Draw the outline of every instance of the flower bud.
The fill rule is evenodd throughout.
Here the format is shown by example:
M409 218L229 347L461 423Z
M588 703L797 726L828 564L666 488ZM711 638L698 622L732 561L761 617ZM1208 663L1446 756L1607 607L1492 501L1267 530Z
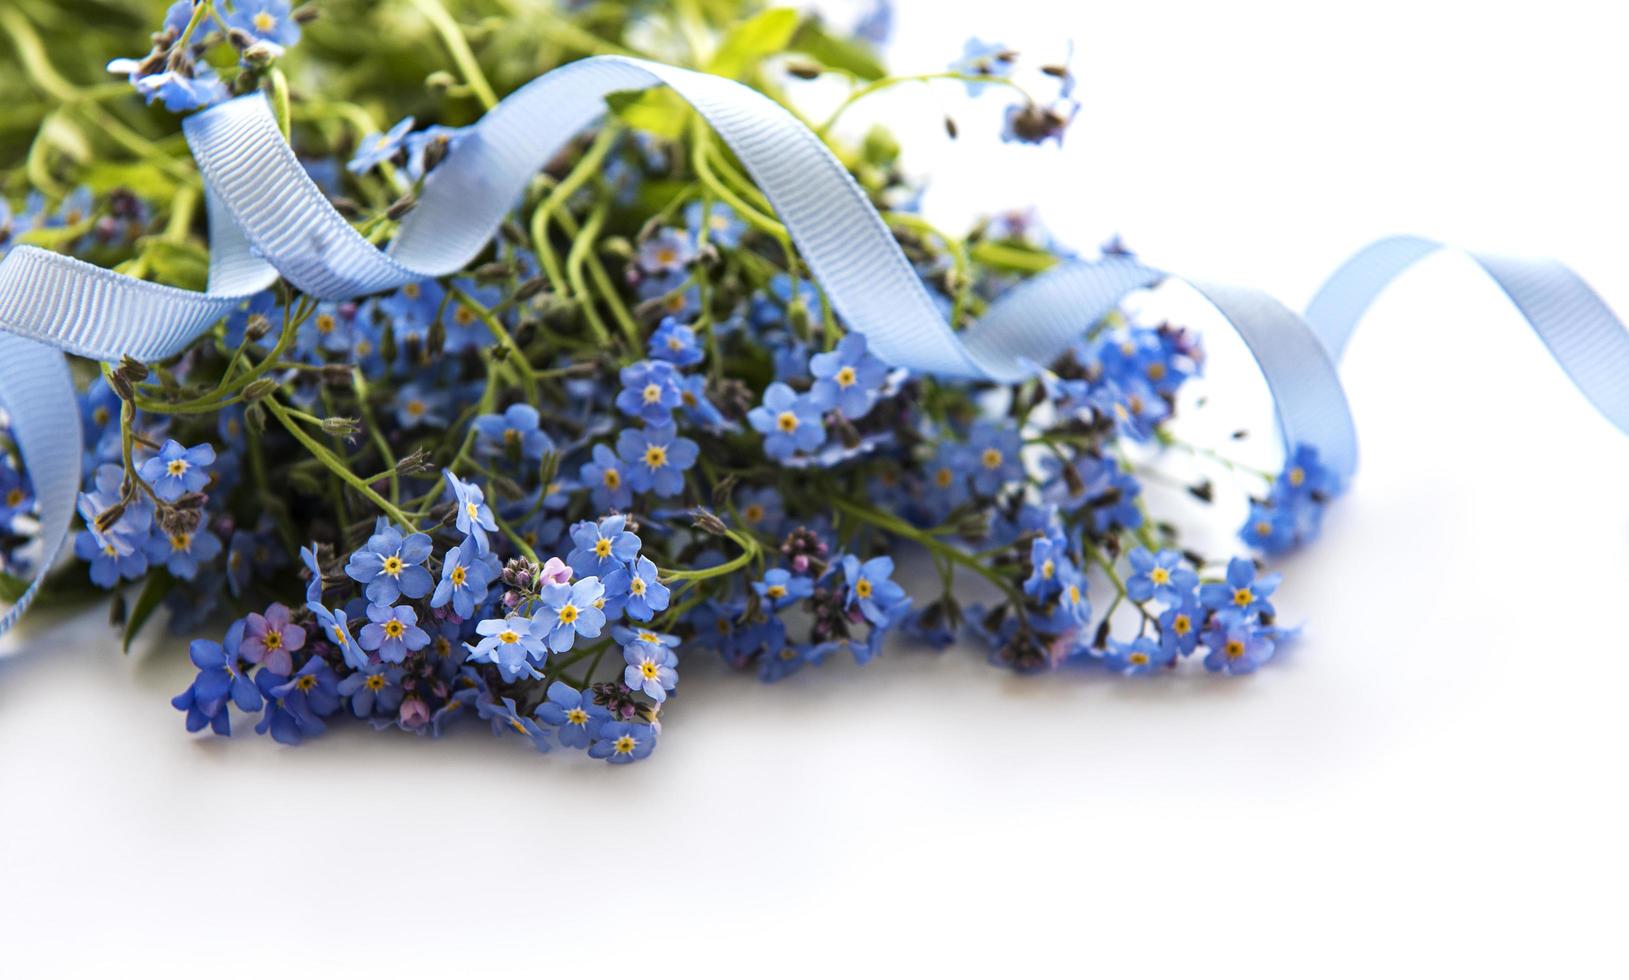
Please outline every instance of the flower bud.
M279 384L276 379L268 378L260 378L251 383L243 389L242 396L245 401L251 403L257 402L271 395L277 391Z

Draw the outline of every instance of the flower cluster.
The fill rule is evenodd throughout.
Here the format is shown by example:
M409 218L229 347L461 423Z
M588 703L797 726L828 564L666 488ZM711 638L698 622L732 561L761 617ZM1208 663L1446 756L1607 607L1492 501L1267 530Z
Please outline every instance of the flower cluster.
M650 755L687 659L706 653L770 683L838 658L865 665L896 642L984 644L992 662L1023 672L1062 666L1148 675L1196 658L1210 671L1247 673L1288 639L1269 601L1279 581L1248 558L1184 550L1175 513L1144 488L1174 478L1168 455L1208 459L1170 426L1205 356L1188 330L1118 314L1093 324L1035 380L1008 385L913 376L884 362L832 305L786 231L717 137L643 101L611 98L612 122L550 162L479 260L462 272L349 302L320 301L282 283L243 303L188 352L161 364L88 365L80 401L85 471L74 547L81 583L118 594L117 617L131 637L161 609L189 643L197 677L174 701L189 729L230 733L235 714L282 743L298 743L343 718L435 736L465 716L541 750L572 749L615 763ZM537 68L485 30L455 77L433 62L413 115L387 126L359 107L400 104L399 94L366 72L326 72L321 53L364 24L331 25L279 0L173 5L144 58L115 63L144 98L182 112L258 86L298 109L282 118L307 173L362 235L386 245L468 132L469 102L494 86L517 83ZM822 128L887 221L930 298L960 327L1033 272L1071 255L1027 210L999 214L956 236L929 221L889 139L844 142L835 115ZM173 158L130 162L145 192L41 187L15 212L0 200L0 242L42 243L169 284L200 286L190 255L197 196L167 176ZM743 63L700 64L770 89L822 74L862 78L851 102L891 86L864 40L887 20L873 15L858 39L785 10L783 30L729 36ZM1268 554L1310 540L1337 485L1305 447L1256 494L1244 540ZM1032 99L1015 77L1016 52L973 41L952 68L949 84L1017 92L1007 136L1030 144L1060 140L1074 107L1068 63L1039 69L1061 89L1054 101ZM0 573L21 576L34 501L18 457L0 427ZM1187 487L1198 511L1217 494L1209 476ZM769 35L800 39L791 52L753 48ZM723 18L687 26L692 33L736 30ZM415 48L387 78L428 56ZM652 43L635 30L617 44Z
M11 438L10 428L5 414L0 411L0 600L12 601L19 597L34 566L29 547L34 533L38 510L33 488Z

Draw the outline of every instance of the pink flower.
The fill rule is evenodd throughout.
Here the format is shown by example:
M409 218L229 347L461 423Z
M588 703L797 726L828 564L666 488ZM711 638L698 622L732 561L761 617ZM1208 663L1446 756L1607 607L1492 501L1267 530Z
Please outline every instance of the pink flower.
M551 557L542 568L538 588L551 584L566 585L570 583L572 576L572 569L557 557Z

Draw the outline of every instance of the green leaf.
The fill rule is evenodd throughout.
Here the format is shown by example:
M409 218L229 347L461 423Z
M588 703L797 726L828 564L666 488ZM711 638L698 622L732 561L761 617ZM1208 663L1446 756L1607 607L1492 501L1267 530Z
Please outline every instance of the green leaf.
M143 243L149 266L156 280L165 284L192 290L202 290L207 287L209 264L207 251L195 244L187 242L177 242L159 239L147 239Z
M719 49L706 68L709 72L734 78L743 78L765 57L785 50L798 26L798 12L788 8L773 8L764 11L734 27L725 37Z
M620 92L607 95L606 100L613 114L628 126L668 140L676 140L683 134L690 110L690 106L670 89L663 87L637 92Z
M807 56L828 68L843 72L863 81L874 81L886 76L886 69L868 47L861 43L828 33L822 23L816 19L809 19L800 26L789 43L789 49Z
M158 609L163 600L175 585L175 581L165 568L157 568L150 572L126 623L122 647L125 654L129 653L132 644L137 635Z
M6 572L0 572L0 601L8 603L16 603L28 589L30 582Z
M974 261L998 269L1021 272L1040 272L1049 269L1058 263L1057 257L1046 252L1008 244L989 241L981 241L971 246L970 255Z

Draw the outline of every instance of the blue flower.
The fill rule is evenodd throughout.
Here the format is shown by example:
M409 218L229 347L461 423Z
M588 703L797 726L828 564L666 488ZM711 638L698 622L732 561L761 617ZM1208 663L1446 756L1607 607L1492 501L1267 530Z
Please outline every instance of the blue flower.
M543 586L539 596L540 608L534 613L532 621L533 632L546 637L549 649L558 654L571 649L577 637L592 638L598 637L607 617L595 603L605 592L599 578L587 577L570 585L554 584Z
M841 340L834 351L814 355L810 360L810 371L815 380L810 393L816 403L824 409L835 408L848 419L857 419L869 412L888 376L888 366L875 356L868 354L865 336L852 332Z
M665 361L646 360L621 368L620 379L623 387L616 399L617 408L628 415L642 420L651 425L660 425L671 420L673 410L684 404L678 374L673 365Z
M928 499L935 505L938 513L946 513L966 502L969 497L969 477L972 467L971 454L967 447L949 442L942 442L938 446L933 457L925 465L924 474Z
M31 513L34 505L34 497L30 483L25 475L12 467L9 461L0 455L0 530L8 529L17 517Z
M909 602L902 587L891 581L894 566L891 557L880 556L861 563L857 556L847 555L843 557L842 567L848 588L846 606L857 605L866 619L877 626L888 626L901 605Z
M686 318L694 316L700 310L700 296L699 289L685 272L675 272L647 277L640 281L636 292L641 301L654 304L657 310L667 316Z
M306 607L312 612L326 639L339 649L346 664L354 669L361 669L368 665L368 658L349 630L347 613L342 609L330 610L318 601L310 601Z
M687 420L700 427L715 431L736 431L739 427L728 419L709 398L707 392L708 381L705 375L679 375L682 402Z
M644 759L650 755L655 746L656 734L654 727L643 723L618 721L608 721L600 725L589 748L590 757L616 763L627 763Z
M977 38L969 38L964 43L961 57L949 65L950 70L959 74L995 78L1005 78L1012 74L1016 61L1016 53L1003 44L985 42ZM973 81L964 81L969 96L976 97L989 87L988 83Z
M441 578L430 600L431 609L441 608L451 603L454 612L462 619L473 618L477 604L485 601L491 584L502 573L496 556L480 553L479 549L466 543L450 548L443 559Z
M124 75L149 106L155 99L163 102L166 109L173 113L180 113L211 105L226 99L230 93L212 67L207 64L197 64L182 70L166 70L145 74L140 73L141 61L129 58L119 58L109 62L106 68L110 73Z
M605 595L610 596L626 597L625 609L628 616L637 620L649 620L655 613L668 608L670 593L669 588L658 580L658 570L653 562L641 555L626 566L616 568L604 579Z
M628 508L632 501L632 491L626 486L616 454L607 446L598 443L592 449L592 461L581 465L579 476L583 484L590 488L592 504L599 511Z
M444 470L443 475L454 498L456 528L474 542L477 554L487 554L490 550L488 532L497 532L498 526L490 507L485 504L483 491L475 484L462 481L449 470Z
M447 402L447 394L415 382L403 385L394 397L396 419L403 429L410 429L421 426L446 427L449 422L443 412Z
M748 420L754 429L765 435L764 451L776 460L785 461L797 452L811 452L826 440L819 406L808 394L798 395L785 383L776 381L766 389L763 404L748 412Z
M753 588L772 610L779 610L811 596L813 592L814 583L808 576L797 576L785 569L776 568L769 570L761 581L753 583Z
M196 691L196 682L171 700L172 706L186 714L186 731L198 732L208 725L216 734L226 736L231 734L230 715L224 699L209 700L201 698Z
M1181 603L1164 610L1158 617L1161 645L1171 655L1187 656L1193 653L1197 645L1201 627L1207 615L1193 594L1183 596Z
M1020 455L1022 441L1016 425L999 423L989 420L981 420L973 425L968 444L971 460L972 483L977 492L984 495L992 495L1005 485L1023 479L1025 474Z
M404 141L407 160L404 169L409 180L416 181L427 175L430 150L434 147L441 147L443 154L451 153L469 133L469 129L432 125L423 130L409 133Z
M1025 593L1044 600L1061 589L1063 578L1073 572L1073 564L1069 556L1067 543L1063 538L1053 535L1034 538L1030 553L1031 574L1023 586Z
M1247 558L1234 558L1229 563L1225 582L1201 585L1199 593L1200 602L1207 608L1217 611L1218 616L1231 622L1239 622L1264 614L1271 615L1274 611L1272 605L1267 601L1282 579L1276 572L1257 579L1255 564Z
M284 48L292 46L301 38L301 28L291 13L289 0L236 0L233 12L227 16L227 23L232 27L245 32L260 40L269 41Z
M641 546L639 537L625 529L626 517L622 515L613 515L596 522L583 520L572 527L570 533L574 548L567 556L566 562L579 577L604 577L637 557Z
M1092 614L1092 608L1086 593L1085 582L1079 572L1071 568L1060 579L1062 583L1059 605L1062 614L1076 627L1083 626L1090 622Z
M347 164L347 169L356 174L363 174L381 164L389 161L402 151L403 140L416 123L414 117L408 116L397 123L386 133L371 133L363 137L357 150Z
M1162 550L1156 555L1139 546L1127 556L1134 572L1125 582L1127 598L1139 603L1154 599L1167 604L1179 604L1198 586L1198 576L1191 570L1183 567L1183 557L1179 552L1170 549Z
M641 430L625 429L618 435L617 450L626 470L627 483L636 492L654 491L658 497L676 496L682 489L684 483L683 472L695 464L699 451L695 441L677 436L674 425L666 424Z
M645 272L657 275L676 272L688 265L695 258L695 247L688 234L676 228L663 228L645 240L640 246L637 257L639 265Z
M378 302L378 307L393 324L396 337L400 339L411 337L424 338L440 309L445 293L444 289L434 280L408 282Z
M679 678L676 671L677 659L672 650L660 644L636 643L624 648L625 663L624 684L632 690L640 691L658 703L665 701L668 692L674 689Z
M337 692L341 697L349 699L353 713L358 718L365 719L377 713L382 716L394 716L403 698L402 680L404 675L402 668L380 664L375 664L361 669L349 675L338 683Z
M159 500L173 502L186 494L200 492L210 482L207 468L215 462L216 454L212 446L206 443L189 448L174 440L167 440L156 455L143 462L139 468L140 477L151 486Z
M649 356L681 367L699 364L704 358L704 354L698 343L695 330L672 317L664 317L649 340L648 349Z
M371 604L388 605L404 595L412 599L421 598L432 590L433 580L429 572L421 566L431 553L431 538L425 533L412 533L405 537L394 527L386 525L377 528L362 549L352 554L345 568L346 574L366 587L365 594Z
M1127 675L1150 674L1172 663L1174 654L1149 637L1140 637L1130 642L1111 641L1104 657L1104 663L1110 669Z
M358 638L361 649L376 652L382 661L401 664L409 654L422 649L431 642L428 633L417 625L417 614L413 607L405 605L393 607L385 604L370 604L366 610L370 622L362 627Z
M189 657L199 673L192 686L198 704L202 709L211 704L223 706L228 697L241 710L246 712L260 710L264 701L249 674L249 669L241 655L241 644L245 625L242 619L229 626L224 643L201 639L193 640L189 647ZM204 714L212 716L215 711L205 710Z
M270 733L275 740L283 744L298 744L305 736L320 734L327 728L320 717L334 712L340 705L337 678L322 659L313 657L295 676L286 677L264 669L256 674L256 683L266 700L265 712L256 727L257 733Z
M595 731L610 718L609 712L596 704L582 692L560 681L554 681L547 690L547 699L537 709L536 714L543 722L555 728L556 736L563 747L583 749L588 747Z
M540 428L540 416L536 409L522 402L508 407L502 415L489 414L478 416L474 423L477 452L495 458L541 460L545 454L553 449L552 441Z
M220 555L223 548L221 541L216 535L206 529L169 534L155 527L146 545L147 556L151 563L164 565L171 575L179 579L189 581L196 577L201 565L208 563Z
M1275 648L1271 629L1240 620L1221 621L1203 635L1203 640L1209 651L1203 661L1207 670L1238 674L1250 673L1271 658Z
M450 355L491 345L493 337L490 326L475 307L459 298L450 303L446 335L443 350ZM459 279L454 284L473 302L490 311L499 305L504 298L503 290L497 285L483 285L471 279Z
M746 529L771 535L778 533L785 518L785 509L779 493L772 487L763 487L743 492L741 500L735 507L735 513Z
M704 224L706 228L709 243L725 249L732 249L738 246L746 230L746 223L737 217L731 208L721 203L694 201L687 205L684 212L687 228L699 241Z
M530 664L542 661L546 655L543 643L545 636L533 628L533 622L527 617L517 615L501 619L482 620L477 626L476 633L483 638L478 645L471 647L468 659L472 662L486 662L496 665L505 681L511 682L524 675L535 679L541 677Z
M306 601L320 603L324 590L324 584L321 569L316 555L317 546L314 541L309 547L303 546L299 549L299 556L307 572ZM246 544L253 540L246 532L234 531L231 544L232 550L242 554ZM234 593L241 592L241 584ZM242 564L248 566L246 559ZM239 535L243 535L241 542Z
M1240 536L1247 544L1268 554L1281 554L1296 545L1297 532L1295 516L1290 509L1276 507L1266 503L1252 503L1244 526L1240 531Z
M512 731L530 739L535 749L540 752L549 752L548 733L531 718L522 716L517 711L514 698L504 697L500 702L485 698L477 701L478 716L491 722L493 734L499 735Z

